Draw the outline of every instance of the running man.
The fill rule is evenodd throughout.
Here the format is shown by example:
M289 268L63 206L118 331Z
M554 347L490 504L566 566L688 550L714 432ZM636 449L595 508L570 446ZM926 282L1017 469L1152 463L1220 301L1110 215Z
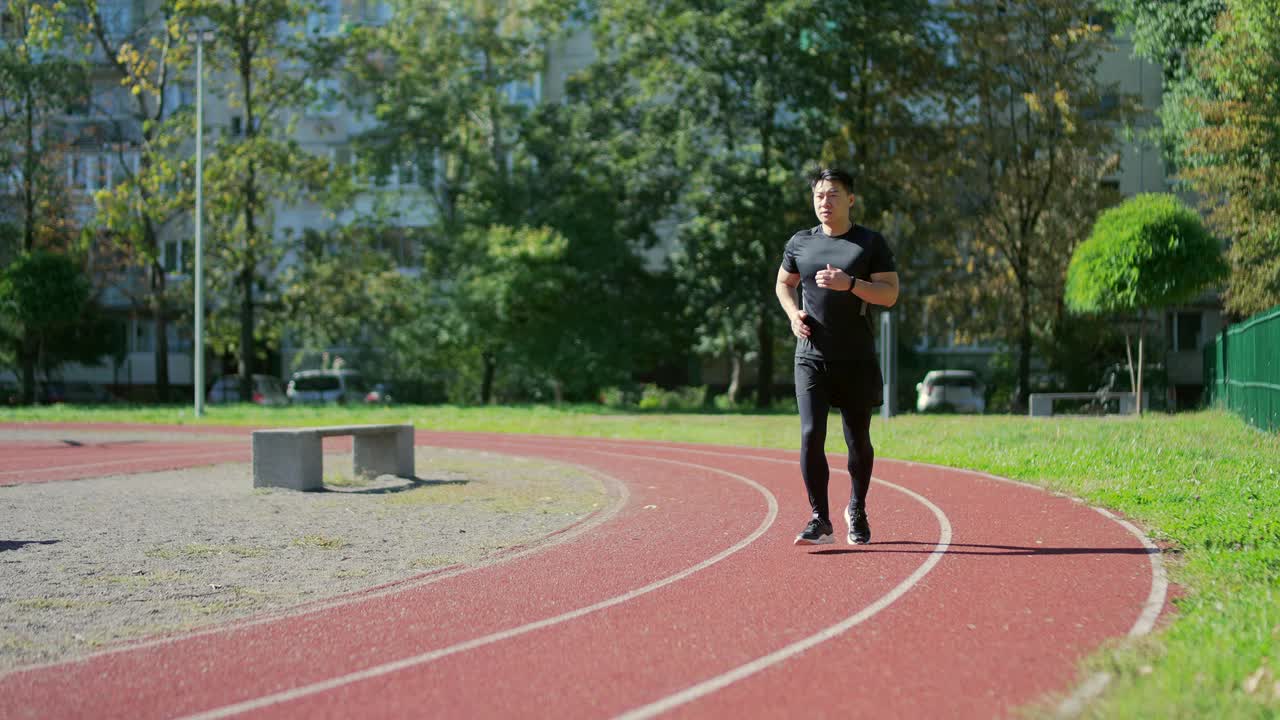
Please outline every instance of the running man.
M829 408L840 407L848 453L848 469L853 481L850 501L845 511L849 544L868 544L872 535L865 508L874 457L869 431L872 410L883 402L882 375L878 364L868 305L892 306L898 298L899 284L893 253L880 233L852 223L850 215L854 202L852 177L840 169L818 169L809 176L814 210L822 225L795 233L787 243L774 289L797 339L795 355L795 386L801 425L801 470L812 512L811 520L795 540L797 546L833 543L828 496L829 466L824 452ZM798 305L794 289L799 285L802 304Z

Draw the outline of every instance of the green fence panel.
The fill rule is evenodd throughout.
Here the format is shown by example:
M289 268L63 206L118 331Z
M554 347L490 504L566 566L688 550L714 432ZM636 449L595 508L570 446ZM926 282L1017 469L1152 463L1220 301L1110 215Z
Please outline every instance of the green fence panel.
M1221 332L1204 350L1205 388L1211 404L1226 408L1240 415L1252 425L1267 431L1280 430L1280 305L1271 310L1252 317Z

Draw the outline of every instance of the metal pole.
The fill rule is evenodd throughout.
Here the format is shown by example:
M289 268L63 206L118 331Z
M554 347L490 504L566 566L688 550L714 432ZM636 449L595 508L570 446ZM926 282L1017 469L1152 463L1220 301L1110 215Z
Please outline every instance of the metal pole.
M881 350L881 366L884 385L883 390L883 403L881 407L881 414L883 419L888 419L894 416L896 409L896 365L895 356L896 341L893 334L893 322L892 315L889 311L885 310L880 312L881 326L880 340Z
M196 110L195 115L196 151L195 204L194 229L195 261L194 266L195 303L194 318L194 411L196 418L204 414L204 326L202 215L203 145L203 68L203 31L197 31L196 36Z

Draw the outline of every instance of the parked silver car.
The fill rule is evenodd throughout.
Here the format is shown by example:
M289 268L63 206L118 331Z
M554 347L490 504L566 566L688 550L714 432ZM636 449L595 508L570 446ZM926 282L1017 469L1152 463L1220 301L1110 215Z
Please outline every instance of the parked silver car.
M940 412L944 411L981 413L985 411L984 387L975 372L968 370L935 370L928 372L922 381L917 384L917 412Z
M298 403L360 403L364 402L369 389L360 371L348 369L338 370L307 370L295 372L288 384L286 393L291 402Z

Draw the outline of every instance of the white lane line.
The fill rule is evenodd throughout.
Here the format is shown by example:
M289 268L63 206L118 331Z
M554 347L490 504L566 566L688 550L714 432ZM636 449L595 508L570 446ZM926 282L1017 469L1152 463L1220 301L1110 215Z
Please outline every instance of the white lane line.
M1152 585L1147 599L1135 623L1128 633L1129 638L1141 637L1151 632L1165 604L1168 588L1167 574L1157 546L1138 528L1130 522L1103 508L1093 507L1096 511L1119 524L1136 537L1148 551L1152 570ZM1059 705L1056 711L1057 718L1074 718L1083 713L1087 705L1102 694L1112 679L1112 675L1104 670L1093 674Z
M104 656L147 649L216 634L228 634L261 625L300 617L416 589L466 573L522 558L575 539L612 519L631 497L626 485L617 479L589 467L557 460L556 462L578 469L601 480L616 489L616 496L611 504L579 524L534 540L526 547L515 552L495 554L476 563L390 583L383 586L362 590L277 611L261 613L245 619L231 620L188 632L123 644L75 658L19 667L0 673L0 682L10 677L60 666L65 667L86 663Z
M909 576L890 591L862 610L840 622L769 654L659 700L619 715L619 720L637 720L658 715L718 691L732 684L803 653L813 647L836 637L877 614L907 593L942 560L951 542L952 530L949 520L943 511L923 496L895 484L880 480L882 484L902 492L924 505L933 512L940 526L939 539L928 559Z
M1152 631L1165 604L1168 590L1167 573L1158 548L1138 527L1102 507L1089 506L1096 511L1120 525L1133 535L1149 551L1152 579L1149 594L1137 619L1126 636L1132 638L1140 637ZM1108 685L1112 677L1108 672L1098 672L1088 678L1058 706L1055 715L1061 719L1078 717L1090 702L1098 697ZM894 462L965 474L1050 494L1046 488L984 472L921 462L886 459ZM650 446L670 450L708 455L769 460L773 462L793 462L759 455L736 455L732 453L665 444L655 440ZM641 708L620 717L628 718L645 709ZM730 680L717 687L707 690L706 694L735 680ZM896 487L877 478L876 482ZM1083 504L1079 498L1070 498Z
M353 683L392 673L431 662L447 656L495 643L582 617L591 613L624 603L682 580L721 561L745 548L765 533L776 519L778 507L776 498L766 488L755 481L740 475L709 466L641 455L593 450L587 452L613 456L635 458L689 467L720 474L742 482L755 489L766 499L768 510L765 517L755 531L729 548L691 567L645 586L573 611L494 633L433 651L273 694L188 716L185 720L208 720L226 717L298 699Z
M1121 526L1133 535L1148 551L1152 577L1150 591L1137 619L1126 636L1132 638L1141 637L1151 632L1165 604L1168 591L1167 572L1158 547L1136 526L1104 508L1088 505L1084 500L1061 493L1053 493L1088 506ZM1108 672L1097 672L1090 676L1070 695L1059 704L1054 715L1059 718L1074 718L1083 713L1088 704L1103 693L1113 677ZM979 471L962 469L929 463L906 461L894 461L906 464L962 473L1045 492L1052 492L1042 487Z

